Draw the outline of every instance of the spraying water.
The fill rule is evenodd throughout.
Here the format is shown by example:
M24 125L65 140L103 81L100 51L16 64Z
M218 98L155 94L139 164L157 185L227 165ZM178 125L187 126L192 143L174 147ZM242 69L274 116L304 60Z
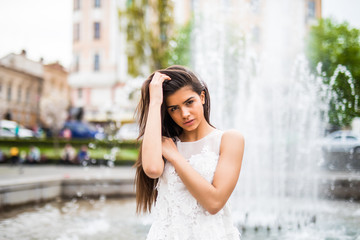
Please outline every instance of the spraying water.
M316 178L317 164L321 158L320 149L317 145L317 140L324 135L328 104L329 91L322 83L322 78L311 75L305 58L302 54L304 38L306 31L304 1L268 0L270 1L240 1L234 4L229 1L207 1L207 5L200 1L195 1L194 58L193 64L196 72L208 83L212 99L212 122L220 129L236 128L245 135L246 145L242 171L237 189L234 193L232 199L235 218L240 226L276 228L303 226L315 221L316 216L308 208L316 207L317 197L317 182Z

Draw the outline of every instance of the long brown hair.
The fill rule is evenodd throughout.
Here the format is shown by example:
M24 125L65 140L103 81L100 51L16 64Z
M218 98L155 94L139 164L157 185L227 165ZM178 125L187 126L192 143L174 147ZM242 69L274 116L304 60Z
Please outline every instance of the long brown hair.
M168 76L172 79L164 81L163 86L163 102L161 106L161 124L162 136L170 137L172 138L177 137L181 134L183 129L175 123L169 114L166 109L166 98L174 93L181 88L186 86L190 86L194 92L200 95L203 90L205 93L205 103L203 104L204 112L204 116L207 122L210 124L209 118L210 116L210 96L206 84L197 78L194 73L182 66L174 65L162 70L157 71ZM158 179L149 178L145 173L142 166L142 143L140 146L138 159L134 166L136 167L135 183L136 191L136 212L139 213L143 212L146 213L147 211L151 212L151 208L156 199L157 195L156 184L157 186ZM154 72L144 82L141 89L141 99L136 109L136 116L139 127L139 134L138 141L144 135L149 108L150 99L149 86L155 72Z

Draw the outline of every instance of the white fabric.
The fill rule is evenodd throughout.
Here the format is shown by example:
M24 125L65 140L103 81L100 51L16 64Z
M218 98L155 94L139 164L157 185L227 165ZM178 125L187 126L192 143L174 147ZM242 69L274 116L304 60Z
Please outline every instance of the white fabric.
M164 171L157 185L158 195L153 212L155 219L147 236L147 240L239 240L240 236L239 232L233 224L228 203L217 214L212 215L202 207L187 189L176 172L172 164L166 161ZM194 169L200 173L207 181L212 182L219 156L221 139L223 132L216 129L200 140L193 142L181 142L178 138L176 144L179 151L188 161Z

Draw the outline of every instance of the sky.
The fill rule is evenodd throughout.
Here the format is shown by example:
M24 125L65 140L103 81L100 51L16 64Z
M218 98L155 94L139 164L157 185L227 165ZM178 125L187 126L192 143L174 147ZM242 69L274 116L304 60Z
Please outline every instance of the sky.
M0 0L0 27L1 31L0 42L0 58L10 53L20 53L22 49L26 49L28 57L33 60L38 60L43 57L45 63L50 63L58 61L66 67L70 65L71 61L72 41L72 0Z
M37 60L44 58L44 63L50 63L58 61L67 68L70 66L72 55L71 53L72 49L72 0L0 0L0 27L1 31L0 42L0 58L10 53L20 53L22 49L27 49L27 55L30 59ZM322 0L322 13L323 17L333 17L339 21L348 21L352 27L360 28L360 14L357 13L360 9L360 0Z
M347 21L349 22L351 27L358 28L360 29L360 13L359 15L360 7L360 0L322 0L322 13L323 17L334 17L336 20L341 21Z

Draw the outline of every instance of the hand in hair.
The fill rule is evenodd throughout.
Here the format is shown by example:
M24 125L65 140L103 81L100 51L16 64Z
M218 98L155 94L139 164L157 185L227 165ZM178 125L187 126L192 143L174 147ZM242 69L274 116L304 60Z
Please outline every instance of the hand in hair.
M156 179L160 177L163 171L164 167L164 162L162 158L161 139L161 107L163 100L163 92L162 83L166 80L170 80L170 77L165 74L161 74L160 72L155 72L151 78L150 82L148 81L149 85L149 89L148 91L150 100L150 104L145 102L144 105L148 104L148 110L141 149L142 153L141 161L141 165L145 173L149 178ZM146 96L144 99L148 99Z
M155 72L155 73L149 85L150 101L150 103L162 104L163 100L163 95L162 91L163 91L162 87L162 83L166 80L171 80L171 78L165 74L163 74L159 72Z

